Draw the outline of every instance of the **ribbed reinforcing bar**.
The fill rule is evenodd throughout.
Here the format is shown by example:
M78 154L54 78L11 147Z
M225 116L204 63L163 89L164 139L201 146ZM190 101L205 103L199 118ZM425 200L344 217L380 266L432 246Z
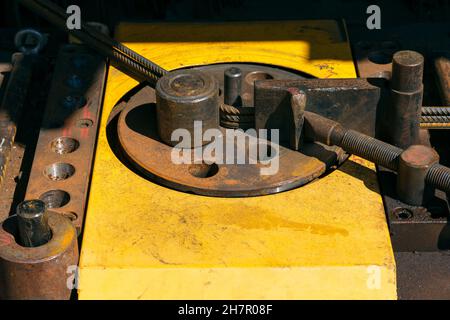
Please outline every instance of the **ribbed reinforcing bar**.
M375 139L352 130L348 130L345 134L342 140L341 147L348 152L378 164L391 170L398 171L398 158L404 150Z

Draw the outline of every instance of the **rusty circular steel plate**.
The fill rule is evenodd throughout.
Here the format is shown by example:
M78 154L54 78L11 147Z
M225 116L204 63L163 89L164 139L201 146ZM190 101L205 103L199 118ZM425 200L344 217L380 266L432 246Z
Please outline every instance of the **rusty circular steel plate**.
M19 245L17 241L18 235L17 216L12 216L0 224L0 268L3 272L0 276L0 283L4 284L0 288L0 299L15 300L19 299L30 300L69 300L72 290L67 286L68 268L77 265L78 257L78 251L77 232L71 221L59 213L48 211L48 223L52 233L52 237L47 243L37 247L30 248Z
M267 149L272 150L270 157L263 160L275 160L274 156L278 156L278 171L271 175L261 175L261 170L269 167L259 162L255 164L236 164L224 164L213 157L208 159L207 163L187 164L177 164L172 161L172 153L175 149L161 142L157 133L155 94L153 88L145 87L135 93L123 107L118 118L117 127L117 136L120 147L127 160L133 167L141 172L149 179L168 187L185 192L208 196L225 197L238 197L259 196L286 191L306 184L321 176L329 169L336 165L341 154L342 149L326 147L317 143L305 143L302 147L302 152L294 151L267 141L258 141L258 143L267 144ZM299 76L285 71L272 68L249 65L239 65L245 75L255 71L265 72L275 79L298 78ZM219 80L222 87L223 83L220 79L223 70L231 66L228 64L215 67L202 67L201 70L208 71ZM246 143L245 146L235 145L236 149L246 153L246 159L250 159L249 154L250 144ZM207 146L189 151L193 156L194 152L203 152ZM223 135L227 132L222 128Z
M50 241L44 245L34 248L27 248L18 244L14 236L18 236L16 216L10 217L0 225L0 260L4 260L10 262L22 264L33 264L45 262L55 259L66 252L70 251L77 239L77 233L70 220L55 212L48 211L48 223L52 233L52 237Z

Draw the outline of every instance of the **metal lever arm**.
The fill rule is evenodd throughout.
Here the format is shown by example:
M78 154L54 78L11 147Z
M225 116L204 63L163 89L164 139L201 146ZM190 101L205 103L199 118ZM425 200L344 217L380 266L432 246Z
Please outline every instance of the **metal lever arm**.
M305 112L305 134L307 139L318 141L330 146L335 145L341 147L347 152L361 157L389 169L399 173L397 191L401 201L414 205L422 205L424 200L423 197L425 185L426 184L446 192L450 192L450 168L443 166L438 163L439 157L433 149L425 146L412 146L406 150L404 150L356 131L347 129L338 123L315 113ZM419 181L418 177L422 177L424 181ZM407 181L412 178L414 181Z
M22 4L28 8L33 12L39 15L62 30L72 35L100 54L113 60L123 72L140 80L148 81L154 83L167 72L166 70L127 47L121 43L113 39L82 22L80 31L76 29L72 30L68 29L66 23L68 16L63 9L50 1L46 0L17 0Z

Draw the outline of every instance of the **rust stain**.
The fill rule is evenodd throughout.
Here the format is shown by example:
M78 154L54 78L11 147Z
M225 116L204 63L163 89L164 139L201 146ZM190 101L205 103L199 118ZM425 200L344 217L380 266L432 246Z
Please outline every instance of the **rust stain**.
M12 244L14 240L12 235L2 232L0 234L0 247L4 246L8 246Z
M231 179L226 179L228 180L224 180L223 183L227 185L235 186L240 184L240 181Z
M228 206L219 211L224 213L218 219L220 223L239 227L245 229L258 229L267 231L276 230L282 228L291 229L300 232L308 232L313 234L326 236L333 235L337 235L346 237L350 234L346 229L319 224L313 224L301 223L283 218L282 217L271 212L262 211L261 208L251 208L247 206Z

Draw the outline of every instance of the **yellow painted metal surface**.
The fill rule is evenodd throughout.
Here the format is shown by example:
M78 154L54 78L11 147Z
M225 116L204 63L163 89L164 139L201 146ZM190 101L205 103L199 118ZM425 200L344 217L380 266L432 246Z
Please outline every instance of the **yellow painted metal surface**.
M117 32L117 38L125 41L134 49L169 70L190 66L229 62L244 62L268 64L298 70L320 78L352 78L356 77L354 65L350 55L350 47L346 39L346 35L341 24L335 21L287 21L282 23L266 22L252 23L248 22L207 24L199 23L145 24L141 25L129 24L121 24Z
M138 83L111 67L108 79L85 227L80 266L79 299L396 299L395 264L381 198L379 194L373 164L354 157L339 170L307 186L287 192L263 197L236 199L209 198L174 191L150 182L135 174L120 162L111 150L106 137L106 123L111 110L121 97ZM122 24L116 36L135 50L170 70L187 66L225 62L254 62L287 67L305 72L318 77L356 77L348 44L335 21L299 21L278 23L200 24Z

